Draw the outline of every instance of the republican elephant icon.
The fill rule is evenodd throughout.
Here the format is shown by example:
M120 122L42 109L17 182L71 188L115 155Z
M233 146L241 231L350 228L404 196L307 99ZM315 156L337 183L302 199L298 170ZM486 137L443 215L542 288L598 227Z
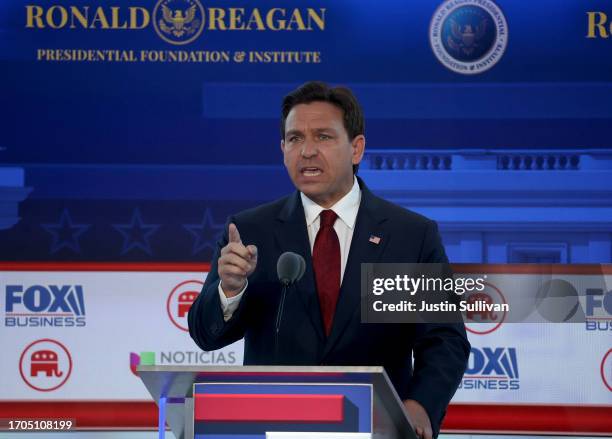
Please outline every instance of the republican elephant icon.
M34 377L38 376L39 372L44 372L47 377L55 376L56 377L61 377L63 373L59 368L58 356L53 350L40 350L32 353L31 358L30 376Z
M179 295L178 300L178 317L182 318L187 314L191 306L197 297L200 292L192 291L187 291L189 292L184 292Z
M474 315L479 315L482 322L495 322L499 316L491 310L482 309L482 310L466 311L466 318L469 320L474 320ZM473 293L467 297L467 301L470 306L470 308L478 302L483 302L483 303L492 305L494 302L488 294L480 292L481 293Z

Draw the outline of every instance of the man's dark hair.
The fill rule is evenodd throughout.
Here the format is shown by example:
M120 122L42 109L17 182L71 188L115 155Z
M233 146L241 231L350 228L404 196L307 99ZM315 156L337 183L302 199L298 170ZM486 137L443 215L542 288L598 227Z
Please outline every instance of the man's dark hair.
M343 111L343 123L348 135L349 141L352 141L356 136L364 134L364 119L362 110L356 98L350 89L343 87L330 87L326 83L318 81L312 81L303 84L285 96L282 103L281 128L281 139L285 139L285 125L287 117L292 108L300 104L307 104L313 102L328 102L334 105ZM359 165L353 165L353 171L356 175Z

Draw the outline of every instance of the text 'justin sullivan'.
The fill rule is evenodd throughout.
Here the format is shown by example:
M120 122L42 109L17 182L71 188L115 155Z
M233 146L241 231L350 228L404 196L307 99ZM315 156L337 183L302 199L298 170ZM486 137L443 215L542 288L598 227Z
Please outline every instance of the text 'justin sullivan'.
M388 304L381 301L373 301L373 307L374 311L379 312L454 312L458 311L463 312L509 312L509 304L505 303L489 303L483 300L479 300L472 302L460 302L458 306L454 303L445 300L439 303L430 303L426 301L422 301L419 308L414 302L404 300L397 303Z

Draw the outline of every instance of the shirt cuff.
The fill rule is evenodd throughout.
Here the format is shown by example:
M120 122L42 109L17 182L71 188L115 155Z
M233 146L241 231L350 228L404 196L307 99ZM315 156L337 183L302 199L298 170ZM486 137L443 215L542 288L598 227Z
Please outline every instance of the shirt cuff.
M223 290L221 280L219 283L218 289L220 300L224 321L228 321L232 316L238 307L243 294L248 286L248 281L247 279L245 286L238 295L228 298L225 294Z

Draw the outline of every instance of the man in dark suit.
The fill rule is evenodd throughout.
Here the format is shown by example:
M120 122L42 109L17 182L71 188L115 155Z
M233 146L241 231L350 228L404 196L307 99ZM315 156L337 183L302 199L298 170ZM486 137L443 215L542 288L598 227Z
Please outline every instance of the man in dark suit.
M360 263L441 263L447 261L435 222L374 196L355 174L365 148L364 123L360 106L347 88L331 88L320 82L309 82L287 95L282 103L281 144L285 165L297 191L283 199L242 212L230 218L224 236L220 241L202 292L189 311L190 335L204 351L218 349L245 337L244 364L337 365L383 365L389 375L419 436L428 439L436 436L448 405L464 373L470 349L463 324L362 324L360 320ZM303 255L306 261L306 273L287 294L279 340L275 348L275 320L281 292L275 263L286 250Z

